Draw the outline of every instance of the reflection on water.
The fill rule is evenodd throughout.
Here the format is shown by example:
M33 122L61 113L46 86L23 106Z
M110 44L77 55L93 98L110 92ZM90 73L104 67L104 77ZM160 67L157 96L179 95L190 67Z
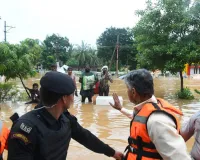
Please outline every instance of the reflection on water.
M129 130L130 120L124 116L120 114L120 112L111 108L110 106L99 106L87 103L85 104L81 104L80 95L79 97L75 97L74 104L70 110L70 112L76 116L80 124L84 127L89 130L102 140L113 147L121 151L123 151L127 144L127 139L129 134ZM191 100L180 100L175 98L174 93L180 88L180 84L179 79L175 78L160 78L154 78L155 91L155 95L158 97L164 98L174 105L179 108L183 111L184 115L181 119L181 123L188 119L191 115L200 110L199 95L194 93L197 99ZM93 160L95 156L95 160L106 159L104 160L111 159L102 155L96 154L90 151L79 144L72 139L68 153L68 159L73 160L79 159L86 160ZM26 105L22 102L14 103L8 102L1 105L1 110L0 117L10 128L11 124L9 118L13 113L17 112L21 115L33 109L34 105ZM111 86L110 91L110 95L114 92L118 93L118 95L123 96L124 102L124 108L132 109L133 105L129 101L127 95L127 88L122 80L116 79ZM184 79L184 85L189 87L192 91L195 89L200 89L200 85L198 80L190 79ZM35 81L35 79L30 79L25 82L30 88ZM187 144L189 150L192 148L193 138ZM40 80L37 78L37 82ZM78 85L79 89L80 87L79 83Z

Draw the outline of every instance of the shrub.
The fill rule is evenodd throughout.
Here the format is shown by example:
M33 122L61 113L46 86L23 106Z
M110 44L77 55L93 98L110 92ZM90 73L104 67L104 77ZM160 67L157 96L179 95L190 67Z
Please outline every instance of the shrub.
M14 89L15 85L11 83L0 83L0 102L4 101L13 97L16 96L17 92L18 91L14 91Z
M21 92L18 90L16 85L12 83L0 83L0 102L3 102L7 100L18 101L25 101L29 99L26 92L25 91L21 91Z
M25 101L29 100L29 98L26 92L24 91L22 92L20 92L19 97L17 99L21 101Z
M194 99L194 97L192 93L189 88L185 87L187 88L183 88L183 91L179 90L176 94L177 94L178 98L183 99Z

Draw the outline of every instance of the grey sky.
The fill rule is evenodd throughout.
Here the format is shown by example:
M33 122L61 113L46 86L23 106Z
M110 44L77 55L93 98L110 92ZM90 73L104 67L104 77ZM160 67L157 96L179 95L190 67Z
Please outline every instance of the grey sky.
M133 27L136 23L138 21L138 17L134 14L136 9L143 9L145 6L145 0L101 0L0 0L0 41L3 41L4 37L3 28L4 23L3 21L7 20L7 25L11 25L17 27L11 30L7 36L7 40L11 43L17 43L22 40L26 38L32 38L36 39L44 40L47 34L57 33L63 36L69 37L70 43L76 44L80 44L82 40L91 45L94 46L96 42L96 40L105 29L111 26L116 27Z

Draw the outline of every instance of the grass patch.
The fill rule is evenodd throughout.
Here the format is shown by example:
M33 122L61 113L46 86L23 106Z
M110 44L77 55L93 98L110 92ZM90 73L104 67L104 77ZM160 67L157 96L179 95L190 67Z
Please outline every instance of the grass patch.
M189 100L194 99L194 97L190 89L186 87L186 88L183 89L183 91L179 90L176 94L179 99L185 99Z

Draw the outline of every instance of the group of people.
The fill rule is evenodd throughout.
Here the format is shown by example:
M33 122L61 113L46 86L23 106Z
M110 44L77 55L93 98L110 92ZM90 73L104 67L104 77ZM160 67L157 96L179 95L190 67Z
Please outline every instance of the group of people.
M86 65L85 70L81 75L79 79L80 84L81 82L81 87L80 94L82 97L81 101L84 103L86 98L88 98L88 101L91 102L92 102L92 98L94 94L94 88L97 87L98 87L98 90L99 96L108 96L109 94L109 80L112 84L113 82L113 80L111 76L108 71L108 67L107 66L103 66L101 70L102 71L101 74L100 79L98 79L98 76L94 74L94 73L90 71L90 67Z
M99 78L98 80L98 76L94 74L94 73L90 71L90 67L86 65L85 70L86 71L83 71L79 79L80 84L81 82L81 87L80 94L82 98L81 97L81 102L84 103L87 97L90 103L92 102L92 98L95 92L94 91L95 87L98 87L98 91L96 92L100 95L98 96L108 96L109 94L109 82L113 84L113 80L110 73L108 72L108 68L107 66L103 66L101 70L100 80ZM37 83L34 83L32 89L31 89L27 87L25 88L30 92L31 96L31 101L30 101L25 104L35 103L39 103L40 101L40 94ZM68 68L66 71L69 77L70 76L74 82L75 86L75 93L74 91L75 96L78 96L76 82L76 78L74 74L71 72L73 71L72 67L68 67ZM57 67L54 63L52 66L51 64L51 71L57 71Z
M114 104L110 103L110 105L131 119L130 130L130 135L128 139L128 145L124 153L118 151L100 140L88 130L82 127L78 122L77 118L71 114L68 110L73 102L76 87L72 78L66 74L53 71L47 73L40 79L40 100L42 105L40 107L29 112L20 117L16 116L12 118L13 124L10 132L2 128L1 129L1 152L8 145L8 160L65 160L67 156L67 152L71 138L72 138L89 149L97 153L104 154L117 160L155 160L159 159L168 160L200 160L200 112L196 114L181 128L177 117L183 115L181 111L163 99L154 97L154 88L153 79L149 71L142 69L132 71L126 75L125 80L127 88L127 93L130 101L135 104L132 110L128 110L122 107L116 93L113 94ZM187 152L187 148L185 143L193 134L195 137L195 142L190 155ZM87 80L96 78L87 72L88 76L91 76ZM87 88L88 86L82 83L82 88ZM84 75L82 78L85 83Z

